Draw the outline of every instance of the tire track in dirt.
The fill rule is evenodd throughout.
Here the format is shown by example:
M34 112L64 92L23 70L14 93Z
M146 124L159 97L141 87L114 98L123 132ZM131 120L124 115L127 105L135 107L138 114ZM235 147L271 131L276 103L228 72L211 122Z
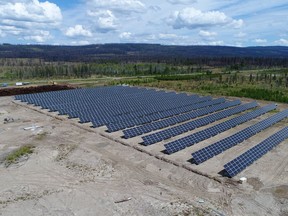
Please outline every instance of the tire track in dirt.
M288 157L285 157L281 163L281 164L276 167L273 172L273 176L272 174L270 178L269 177L269 182L273 182L277 180L278 182L279 180L280 179L284 179L287 174L287 170L285 173L285 169L287 169L288 165Z

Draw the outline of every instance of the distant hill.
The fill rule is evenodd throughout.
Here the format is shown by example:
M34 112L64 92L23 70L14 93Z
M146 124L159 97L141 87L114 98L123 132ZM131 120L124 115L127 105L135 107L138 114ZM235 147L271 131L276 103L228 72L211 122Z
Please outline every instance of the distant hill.
M262 58L277 58L284 59L288 58L288 47L282 46L256 47L240 47L218 46L178 46L154 44L99 44L83 46L61 46L39 45L16 45L4 44L0 46L0 58L40 58L51 61L83 61L112 60L114 59L119 60L133 61L138 60L147 60L182 58L188 59L208 57L209 58L237 57Z

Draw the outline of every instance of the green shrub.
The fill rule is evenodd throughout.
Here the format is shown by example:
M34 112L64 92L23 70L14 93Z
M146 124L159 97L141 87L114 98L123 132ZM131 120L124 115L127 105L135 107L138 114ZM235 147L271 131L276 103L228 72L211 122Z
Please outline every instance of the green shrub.
M243 88L239 90L234 90L230 92L229 93L230 96L243 97L265 100L278 102L287 103L288 101L288 97L282 92L277 90L273 90L258 88Z
M15 163L18 159L25 155L27 155L33 153L33 150L35 147L31 145L27 145L23 146L13 152L6 157L6 162L9 164Z

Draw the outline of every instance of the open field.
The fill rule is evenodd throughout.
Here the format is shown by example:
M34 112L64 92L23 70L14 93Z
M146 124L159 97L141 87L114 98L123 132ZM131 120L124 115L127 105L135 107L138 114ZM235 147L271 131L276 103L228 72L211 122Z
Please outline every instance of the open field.
M287 124L287 119L281 122L249 139L233 148L211 159L200 165L190 164L191 152L210 144L214 142L273 114L269 113L186 149L171 155L162 154L164 142L147 147L139 145L139 137L126 140L122 138L122 132L106 133L104 127L95 129L90 128L90 124L79 124L76 119L70 119L24 103L15 102L12 97L1 97L0 102L0 127L1 169L0 183L1 187L0 214L5 215L105 215L262 215L288 215L288 184L288 156L287 141L283 142L266 155L231 180L218 174L223 168L223 164L239 155L249 148L255 145L276 131L282 126ZM32 154L23 157L15 164L6 165L5 158L12 152L24 145L31 145L35 146ZM242 176L248 177L248 182L241 184L236 182ZM3 124L4 118L14 118L13 122ZM286 104L279 104L278 111L288 108ZM128 198L132 198L126 202L116 203ZM258 101L263 107L267 102ZM198 128L194 132L204 128Z

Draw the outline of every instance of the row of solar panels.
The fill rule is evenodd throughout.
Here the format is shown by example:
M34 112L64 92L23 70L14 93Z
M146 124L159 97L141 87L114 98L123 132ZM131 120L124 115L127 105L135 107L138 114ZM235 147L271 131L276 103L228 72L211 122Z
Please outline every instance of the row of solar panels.
M136 93L131 96L131 94L127 98L127 93L123 94L123 91L115 92L114 91L108 96L99 94L99 88L87 91L80 90L78 95L73 94L69 97L68 91L70 93L75 92L75 90L66 91L65 97L52 92L48 98L43 92L43 95L39 94L32 95L26 96L19 96L15 99L20 99L29 103L41 106L43 108L50 109L53 111L60 111L64 109L63 114L65 114L65 109L71 110L73 107L77 108L77 111L84 109L84 110L89 109L89 105L96 106L97 110L107 110L107 106L111 108L109 110L113 109L117 110L125 107L125 112L132 110L136 107L142 104L142 106L137 108L142 108L146 106L155 107L160 101L164 99L164 103L168 104L170 106L179 106L192 103L197 95L189 96L183 93L181 94L177 94L173 92L168 92L143 89L126 87L119 87L116 89L126 89L135 91ZM177 102L177 104L170 103L169 99ZM149 103L147 102L156 102L154 103Z
M129 119L135 119L143 118L147 116L151 118L163 118L163 116L167 116L174 115L194 109L200 105L194 105L196 104L211 100L211 97L194 97L194 100L188 104L176 107L172 107L166 106L161 108L161 107L157 108L156 106L149 109L144 105L142 106L139 105L139 109L142 107L142 109L133 111L126 110L120 115L116 115L118 114L113 115L113 109L109 109L108 106L105 111L99 110L92 107L87 110L78 111L74 109L69 112L67 111L64 113L60 111L60 114L68 114L72 118L79 118L82 123L91 121L94 127L97 127L105 125L116 124L120 121L122 125L117 127L116 126L110 131L121 130L124 124L125 127L129 127ZM155 117L151 115L156 115Z
M178 107L174 109L170 109L150 114L145 111L145 109L137 112L133 112L124 114L120 116L113 116L109 119L101 118L96 119L92 117L94 116L98 116L91 113L82 115L81 113L79 118L81 122L90 121L88 120L93 119L92 123L93 123L94 127L101 126L104 124L109 124L126 121L125 123L128 125L127 121L129 121L129 119L142 118L148 116L148 117L157 119L159 114L161 119L170 116L177 115L183 113L188 112L192 110L197 109L204 107L211 106L215 104L221 103L225 102L225 99L221 98L213 100L210 100L210 98L204 97L200 98L198 98L194 100L194 104L189 105L182 107ZM110 130L113 131L113 129Z
M83 89L65 90L54 92L47 92L35 94L20 95L16 96L16 100L21 100L33 103L34 104L40 102L46 102L47 104L52 103L49 105L56 106L59 104L67 105L72 104L81 104L86 101L92 102L95 101L100 100L104 103L113 101L114 104L117 100L119 104L122 100L128 100L131 98L136 97L145 99L141 96L152 95L150 96L164 94L166 93L163 91L156 91L151 89L135 88L127 88L116 86L111 87L101 87L97 88ZM77 100L73 99L77 98Z
M244 114L240 116L235 117L226 121L215 125L185 137L166 144L164 145L168 154L171 154L178 151L212 137L217 135L218 134L228 130L246 122L247 122L264 114L268 112L277 108L276 104L272 104ZM252 107L247 107L250 108L254 108Z
M102 119L96 119L92 121L94 127L96 127L101 126L105 124L107 127L109 132L113 132L116 131L137 125L143 124L146 123L171 116L190 111L191 110L197 109L203 106L206 106L213 105L215 101L211 103L206 101L209 101L213 98L209 97L198 97L200 98L195 98L192 102L184 106L175 106L173 107L165 106L164 102L162 105L163 105L161 109L160 108L156 110L155 111L155 107L149 110L145 107L136 113L128 113L124 115L116 117L111 121L107 122L103 121L100 120ZM161 102L160 99L158 102L162 103ZM204 105L204 102L208 102L206 103Z
M63 98L59 101L54 101L50 102L46 100L36 101L31 101L29 102L39 106L45 109L49 109L52 111L59 111L60 114L69 114L73 110L78 112L84 110L90 110L94 108L98 113L102 113L109 109L109 115L120 115L124 113L135 111L139 111L144 108L146 112L149 112L151 108L153 112L161 110L165 105L167 109L182 106L188 105L193 103L195 99L199 97L195 95L191 96L180 97L180 95L168 93L159 95L156 91L155 95L145 95L144 99L145 98L149 98L149 100L143 100L141 95L140 100L138 97L130 98L122 98L116 100L111 97L107 102L106 99L84 98L79 97L77 98L66 98L65 100L77 101L78 102L67 103L63 104ZM173 104L169 103L170 99L178 103Z
M253 108L257 106L257 103L252 102L252 103L239 106L225 110L218 112L214 114L202 117L192 121L187 122L183 124L166 129L152 134L147 135L142 137L144 146L145 145L149 145L168 139L195 129L199 127L201 127L230 116L244 111ZM234 102L237 103L237 101Z
M284 127L284 128L266 139L257 145L253 147L247 151L236 158L229 162L224 165L225 170L230 177L233 177L239 173L254 162L260 158L275 147L286 139L288 138L288 127Z
M219 154L251 137L265 129L282 120L288 117L288 110L285 110L272 116L255 124L244 129L234 134L219 141L204 148L193 153L192 154L193 159L197 165Z
M175 100L169 96L168 98L164 97L160 97L154 99L152 98L148 101L141 101L137 99L125 102L126 101L121 101L126 105L120 105L110 102L109 104L105 104L101 101L96 101L84 103L73 105L63 107L62 105L52 107L52 110L59 111L60 114L68 114L72 116L80 114L87 111L93 111L94 114L99 114L112 116L123 115L129 113L136 113L134 114L140 113L140 116L148 114L152 111L153 112L157 112L162 109L163 105L160 105L160 101L167 105L167 100ZM181 103L181 101L177 101L179 105L175 106L176 105L170 106L172 105L166 107L167 109L182 106L187 106L191 104L196 100L199 100L199 96L193 95L185 103ZM151 105L155 102L155 106ZM204 98L208 100L211 98Z
M110 94L104 94L99 90L104 88L83 89L63 91L59 94L59 92L40 93L38 94L24 95L16 96L16 99L22 99L25 101L30 102L37 105L41 105L41 103L45 103L52 107L57 107L58 105L62 105L67 108L74 105L81 105L87 101L89 103L96 103L100 102L102 103L97 105L101 105L104 104L104 106L111 104L115 105L119 104L123 106L127 105L121 103L124 101L128 101L132 99L132 101L136 102L140 100L151 100L151 98L161 98L161 96L171 97L176 96L179 98L185 98L190 97L185 94L177 94L173 92L167 93L163 91L158 91L138 88L120 87L106 87L103 89L109 90L108 93ZM111 91L115 88L117 88L117 91ZM134 94L128 94L128 92L132 92ZM133 100L133 98L137 98L137 100ZM77 100L73 99L77 98ZM58 109L62 107L58 107ZM149 97L142 97L147 96Z
M199 100L195 100L194 104L190 104L192 105L186 107L182 107L172 110L168 110L164 112L160 112L149 115L143 116L139 118L132 118L128 120L124 121L121 121L109 124L107 126L109 132L112 132L127 128L152 122L158 120L188 112L192 110L195 110L206 107L205 109L209 109L210 107L214 108L215 107L221 106L223 110L226 107L229 102L227 103L223 103L226 99L216 99L212 101L210 99L203 97L204 98L199 98ZM214 105L219 103L223 104L218 105ZM202 99L205 98L204 100Z
M198 104L195 104L195 109L198 108L198 110L193 110L189 112L186 113L182 112L178 112L179 115L169 118L163 119L159 121L155 121L151 123L139 126L129 129L127 129L123 131L125 139L126 138L130 138L146 133L156 130L160 129L177 124L183 122L202 116L209 114L209 113L218 111L235 105L239 103L239 101L223 103L226 99L221 98L213 100ZM212 105L216 105L212 107L207 107ZM168 117L170 116L166 116L164 117ZM189 110L184 110L187 111ZM185 113L183 114L180 113Z

